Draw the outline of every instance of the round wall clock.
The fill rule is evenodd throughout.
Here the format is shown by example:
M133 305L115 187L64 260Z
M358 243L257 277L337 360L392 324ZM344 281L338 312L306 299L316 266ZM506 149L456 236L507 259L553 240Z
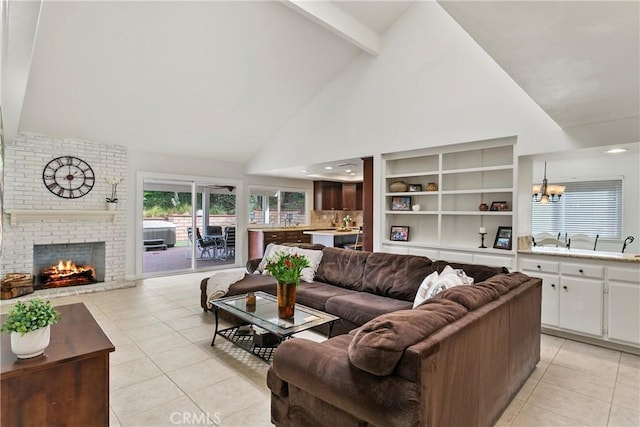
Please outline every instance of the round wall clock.
M44 167L43 174L43 182L50 192L60 197L70 199L82 197L88 193L93 187L95 183L95 176L91 167L84 161L76 157L70 156L61 156L52 160Z

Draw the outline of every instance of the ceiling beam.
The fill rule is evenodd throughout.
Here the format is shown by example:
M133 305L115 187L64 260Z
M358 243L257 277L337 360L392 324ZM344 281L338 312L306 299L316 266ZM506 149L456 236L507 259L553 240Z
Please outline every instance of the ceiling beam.
M345 11L327 1L289 0L280 0L283 4L330 31L368 53L372 55L378 55L380 48L380 36Z

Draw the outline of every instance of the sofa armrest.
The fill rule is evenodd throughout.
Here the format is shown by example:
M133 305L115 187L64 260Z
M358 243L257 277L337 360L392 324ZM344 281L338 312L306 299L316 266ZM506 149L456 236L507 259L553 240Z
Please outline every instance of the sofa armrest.
M420 389L418 384L393 376L375 376L357 368L350 363L347 348L341 348L300 338L284 341L278 348L273 359L272 369L279 378L311 395L372 424L379 425L418 425L420 418Z

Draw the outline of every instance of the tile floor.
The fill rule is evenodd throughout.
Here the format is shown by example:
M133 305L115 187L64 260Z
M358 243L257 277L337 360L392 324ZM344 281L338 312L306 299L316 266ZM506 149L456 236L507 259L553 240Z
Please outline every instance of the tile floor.
M138 287L51 299L55 305L84 302L117 348L111 355L111 426L174 426L179 425L270 426L269 393L265 379L267 368L265 363L221 339L217 340L215 348L209 346L214 325L213 315L202 311L199 305L199 282L205 273L142 280ZM541 339L541 361L532 375L498 421L497 426L640 426L640 357L555 337L543 335Z

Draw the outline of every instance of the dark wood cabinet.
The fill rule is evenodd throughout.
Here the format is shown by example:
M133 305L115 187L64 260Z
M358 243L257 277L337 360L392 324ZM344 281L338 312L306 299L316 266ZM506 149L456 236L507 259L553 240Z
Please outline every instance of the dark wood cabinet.
M264 230L249 230L249 243L248 258L249 260L262 258L265 248L271 243L277 244L288 243L311 243L311 235L304 234L304 230L283 230L274 231L266 229Z
M81 303L55 307L62 315L59 323L51 326L51 341L44 354L30 359L18 360L10 348L10 335L2 334L1 363L1 426L109 426L109 353L114 351L114 347L85 306ZM2 316L3 323L6 316Z
M342 184L337 182L325 181L314 181L314 210L342 210Z
M362 210L363 205L362 200L362 182L356 183L342 183L327 181L314 181L314 210Z
M363 186L362 181L358 183L342 183L342 204L343 210L363 210Z

